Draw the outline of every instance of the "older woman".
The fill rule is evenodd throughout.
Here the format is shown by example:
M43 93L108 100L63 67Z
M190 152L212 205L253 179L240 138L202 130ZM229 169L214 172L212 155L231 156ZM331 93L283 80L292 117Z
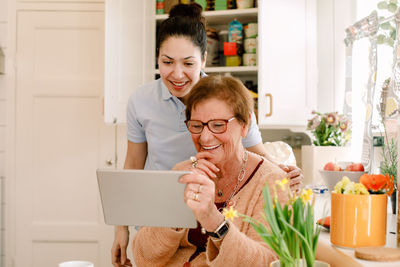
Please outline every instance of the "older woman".
M246 136L249 127L253 104L253 101L248 91L239 80L231 77L210 76L200 80L193 88L188 97L186 113L186 124L198 153L189 160L177 164L174 169L186 170L191 169L192 173L181 178L180 182L186 184L184 195L185 202L193 211L199 225L197 229L180 229L143 227L138 231L133 242L133 252L135 261L138 266L268 266L269 262L277 258L273 251L264 243L250 225L240 218L236 218L232 221L226 221L221 211L224 207L233 207L240 213L248 215L260 220L263 207L262 189L267 181L271 188L275 188L275 181L285 178L286 173L275 164L264 158L245 149L242 144L242 138ZM277 196L281 202L287 202L288 192L278 191ZM215 166L219 170L215 174Z

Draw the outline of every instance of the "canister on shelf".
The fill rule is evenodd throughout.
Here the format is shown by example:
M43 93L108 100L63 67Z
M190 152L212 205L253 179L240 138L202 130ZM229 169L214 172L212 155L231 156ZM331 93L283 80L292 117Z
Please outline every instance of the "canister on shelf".
M245 53L256 53L257 51L257 39L255 38L245 38L244 41L244 49Z
M256 23L246 23L248 24L244 24L243 29L244 27L244 37L247 38L257 37L258 33L258 24Z
M243 27L241 23L235 19L229 23L228 34L229 42L234 42L242 44L243 42L243 35L242 30L243 32Z
M235 42L224 42L224 55L227 56L233 56L238 55L237 50L237 45L239 45Z
M257 54L251 53L244 53L243 56L243 65L246 66L256 66L257 64Z
M228 1L226 0L215 0L214 6L214 10L226 10L228 7Z
M236 0L227 0L227 8L230 9L236 9Z
M224 48L224 43L227 42L228 42L228 31L226 30L221 30L219 33L219 50L220 66L224 66L226 65L225 61Z
M226 56L226 66L240 66L241 64L241 57L239 56Z
M253 0L236 0L236 4L238 9L252 8L254 6L253 4Z
M208 26L206 30L207 34L207 55L206 66L218 66L219 64L219 38L217 33L215 29L209 27Z
M164 14L164 0L156 0L156 14Z

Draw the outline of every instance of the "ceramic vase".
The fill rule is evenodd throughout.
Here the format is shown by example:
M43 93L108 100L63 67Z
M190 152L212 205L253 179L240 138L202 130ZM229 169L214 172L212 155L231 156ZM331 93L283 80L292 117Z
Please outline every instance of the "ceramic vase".
M351 152L350 147L334 146L321 146L308 145L302 146L301 153L301 157L302 167L304 179L304 184L312 184L323 183L323 181L319 170L322 170L325 164L330 161L334 162L345 161L350 161L351 157Z
M331 197L331 218L330 237L332 244L342 247L349 247L353 248L371 246L384 246L386 242L387 202L387 195L385 194L360 195L344 194L339 194L332 192Z
M397 212L397 191L396 188L390 197L391 204L392 210L392 214L396 214Z

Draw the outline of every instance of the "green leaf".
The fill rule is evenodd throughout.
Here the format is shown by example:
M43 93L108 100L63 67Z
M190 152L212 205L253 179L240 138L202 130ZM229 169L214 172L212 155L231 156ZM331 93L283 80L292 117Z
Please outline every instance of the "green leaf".
M384 30L388 30L392 28L391 24L388 22L386 22L378 26L380 27L380 28Z
M395 13L397 9L397 5L393 3L391 3L388 5L388 9L387 7L388 11L389 11L393 13Z
M382 1L377 4L378 9L387 9L387 5L388 6L386 2L384 1Z
M393 39L389 38L386 38L385 41L386 44L392 47L393 47L394 42Z
M380 44L384 44L385 36L381 34L377 36L377 43Z
M390 38L393 40L397 39L396 38L396 31L394 28L390 33Z
M309 244L302 233L296 229L291 225L288 223L284 221L282 221L283 223L287 225L287 227L291 228L304 242L305 247L303 248L309 251L310 254L313 251L311 247L311 244Z

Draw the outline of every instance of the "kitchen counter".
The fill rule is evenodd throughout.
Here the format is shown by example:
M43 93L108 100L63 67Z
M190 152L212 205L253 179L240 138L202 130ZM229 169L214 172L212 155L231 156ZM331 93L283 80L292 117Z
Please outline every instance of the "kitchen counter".
M349 255L349 261L353 260L355 265L349 264L351 266L357 265L357 262L360 266L373 267L400 267L400 260L398 261L386 262L370 261L359 259L354 256L354 249L348 248L343 248L335 246L330 243L330 233L326 231L322 230L320 234L320 242L325 242L323 243L328 244L345 257ZM396 236L398 235L392 233L396 233L396 219L397 219L396 215L388 214L387 220L387 224L386 247L397 248L396 243Z

